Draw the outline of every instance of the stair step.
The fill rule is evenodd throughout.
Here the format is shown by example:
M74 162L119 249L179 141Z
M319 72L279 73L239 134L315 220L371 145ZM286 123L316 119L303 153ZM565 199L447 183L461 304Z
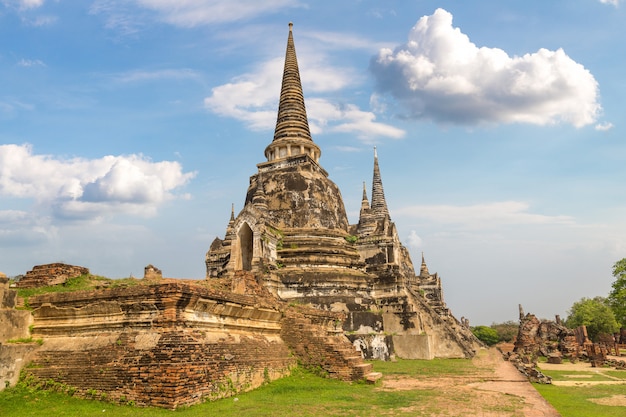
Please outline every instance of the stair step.
M379 372L371 372L365 376L365 379L368 384L374 384L383 377L383 374Z

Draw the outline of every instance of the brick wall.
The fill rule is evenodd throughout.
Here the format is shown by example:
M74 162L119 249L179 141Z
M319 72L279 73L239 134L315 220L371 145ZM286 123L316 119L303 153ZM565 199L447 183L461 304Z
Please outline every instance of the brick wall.
M138 345L142 332L124 332L111 344L90 348L86 346L68 350L39 350L33 361L33 366L26 370L29 374L43 381L53 380L74 388L76 396L91 397L117 402L133 402L138 405L174 408L207 400L231 396L239 392L253 389L271 380L287 375L296 364L282 340L258 335L233 337L226 334L208 336L201 331L182 329L162 333L158 337L158 342L149 349Z
M254 292L254 283L241 276L245 283L244 293L235 293L174 280L163 280L157 284L79 292L46 294L29 298L29 303L33 308L34 323L33 336L45 339L26 372L37 381L51 381L76 395L118 402L131 402L140 405L171 408L234 395L287 375L298 362L307 367L323 369L331 377L348 381L364 378L371 369L341 331L342 315L303 307L289 307L264 291Z
M45 340L33 359L33 366L27 369L28 374L40 381L53 381L71 389L76 395L149 406L172 408L231 395L258 387L264 383L288 374L297 363L280 337L280 313L276 300L264 299L251 295L217 291L191 284L164 280L161 284L68 293L47 294L30 298L35 319L33 335Z
M17 282L17 286L21 288L32 288L53 285L57 285L65 283L68 279L87 274L89 274L89 269L84 267L69 265L61 263L50 264L34 266L32 270L27 272L25 276L21 280Z

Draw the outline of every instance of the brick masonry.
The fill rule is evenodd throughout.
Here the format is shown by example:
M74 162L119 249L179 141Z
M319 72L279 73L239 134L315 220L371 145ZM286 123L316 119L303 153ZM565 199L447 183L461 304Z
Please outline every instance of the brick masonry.
M68 279L84 275L89 273L89 269L84 267L69 265L62 263L55 263L51 264L34 266L32 270L27 272L25 276L21 280L16 283L19 288L30 288L53 285L64 284Z
M333 313L289 306L265 292L251 294L255 282L249 282L242 294L216 290L188 282L165 279L151 285L78 292L48 294L30 298L34 319L33 335L44 339L43 345L34 355L33 362L26 372L36 381L42 381L65 387L78 396L167 408L175 408L200 402L234 395L287 375L298 362L305 366L323 369L332 377L344 380L363 379L369 372L372 364L366 364L341 332L340 315Z

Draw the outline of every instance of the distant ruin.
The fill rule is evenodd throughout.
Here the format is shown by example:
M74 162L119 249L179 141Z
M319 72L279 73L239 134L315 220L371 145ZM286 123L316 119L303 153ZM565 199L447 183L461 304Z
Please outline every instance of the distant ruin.
M520 304L520 326L513 351L505 353L504 357L509 360L524 374L533 382L550 383L551 379L537 370L537 358L541 356L545 357L549 363L560 364L564 358L574 363L580 360L588 360L593 367L605 365L615 366L619 369L626 369L626 362L618 360L612 361L607 359L607 355L613 350L618 357L621 338L613 339L609 344L599 343L593 343L589 340L585 326L580 326L575 329L568 328L561 323L560 316L556 316L554 321L538 319L534 314L529 313L525 314Z
M63 284L69 279L89 274L89 269L84 267L70 265L63 263L55 263L50 264L34 266L32 270L27 272L25 276L17 282L17 288L31 288Z
M311 139L290 23L280 100L274 137L265 150L266 161L257 164L257 173L251 176L243 208L236 217L233 207L224 238L215 238L205 256L206 279L197 281L163 278L161 270L149 264L140 283L99 286L97 290L43 294L28 298L34 321L27 334L44 342L27 356L33 365L25 370L29 378L60 384L79 396L169 408L235 395L286 375L298 364L317 369L331 377L347 381L380 379L364 359L388 359L395 357L419 359L472 357L480 346L467 325L463 325L454 317L444 302L441 278L429 272L423 254L419 274L415 272L408 250L402 244L386 203L376 150L374 156L371 203L364 187L358 224L349 224L340 191L320 164L321 149ZM69 277L89 273L85 268L54 264L33 268L20 283L20 287L63 284Z

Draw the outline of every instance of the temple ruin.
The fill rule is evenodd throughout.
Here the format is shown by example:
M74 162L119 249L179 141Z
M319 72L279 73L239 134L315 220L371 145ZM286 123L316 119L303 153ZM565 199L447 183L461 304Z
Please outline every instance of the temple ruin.
M215 238L206 256L207 279L232 276L238 270L250 271L279 299L303 304L326 311L343 312L348 316L342 327L348 338L369 358L386 359L392 354L405 358L426 359L437 357L472 357L475 350L473 335L454 318L444 303L440 277L429 273L423 256L419 276L415 272L408 250L402 244L387 207L376 149L374 155L371 199L370 203L364 185L358 224L349 224L340 190L320 164L322 152L312 139L309 128L292 31L290 24L276 125L273 139L264 152L266 161L257 164L257 172L251 176L243 208L236 217L232 210L224 238Z
M419 275L415 273L409 252L402 244L387 207L376 151L374 155L371 203L364 187L358 224L349 225L341 193L320 164L321 151L311 138L290 23L275 135L264 151L266 161L259 163L247 190L243 209L235 216L233 207L224 238L215 238L206 254L206 280L179 280L164 277L159 269L149 264L145 269L144 279L120 284L100 283L93 290L35 295L28 298L28 320L0 341L12 336L43 341L40 345L30 344L21 363L32 362L24 371L27 378L62 389L75 395L124 403L172 408L229 396L252 389L289 374L296 364L313 367L332 377L346 381L363 380L374 381L380 377L364 359L414 358L466 358L474 355L479 345L467 326L461 326L445 304L440 277L429 272L423 255ZM55 264L36 267L21 285L56 285L50 272L63 272L68 268ZM15 293L7 289L2 306L7 316L15 315ZM0 371L7 385L13 384L20 367Z

